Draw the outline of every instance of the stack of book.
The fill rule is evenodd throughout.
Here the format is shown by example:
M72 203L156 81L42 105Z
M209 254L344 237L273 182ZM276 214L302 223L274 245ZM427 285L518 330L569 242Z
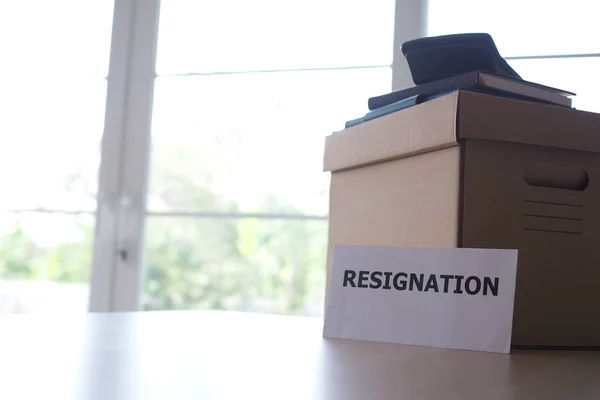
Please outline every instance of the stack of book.
M444 95L457 90L466 90L479 92L526 101L539 102L564 107L572 107L572 96L576 95L571 92L515 78L482 71L474 71L420 84L414 86L371 98L368 101L369 112L363 116L346 122L346 128L395 112Z

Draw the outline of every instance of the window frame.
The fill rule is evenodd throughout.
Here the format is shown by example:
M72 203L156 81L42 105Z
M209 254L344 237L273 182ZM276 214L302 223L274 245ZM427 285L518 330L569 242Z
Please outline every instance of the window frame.
M97 204L97 214L89 308L89 312L135 311L139 308L142 275L146 193L150 150L150 131L155 73L156 48L158 33L159 0L115 0L108 80L104 135L102 139L102 147Z
M89 310L93 312L136 311L140 309L140 300L145 276L143 255L147 189L149 170L151 123L158 32L160 0L115 0L108 81L105 122L99 178L98 201ZM394 41L391 87L395 89L412 85L412 80L400 48L404 41L424 36L427 30L427 0L395 0ZM264 215L265 218L279 218L279 215ZM305 219L315 219L314 215ZM239 217L254 216L250 214Z

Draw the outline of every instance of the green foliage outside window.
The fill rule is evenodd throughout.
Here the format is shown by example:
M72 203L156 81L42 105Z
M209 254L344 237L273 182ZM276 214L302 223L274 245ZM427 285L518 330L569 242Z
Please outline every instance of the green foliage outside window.
M322 313L322 300L324 295L326 238L327 224L325 220L235 218L209 218L149 216L147 220L144 257L145 273L142 307L147 310L200 308L314 315ZM58 216L47 224L47 230L53 230L52 224L68 227L74 233L49 246L39 242L25 225L29 220L39 218L39 214L7 214L0 220L0 280L39 280L88 284L90 276L94 228L93 222L75 215ZM179 154L173 150L162 162L161 174L154 177L160 201L175 210L181 202L227 212L237 212L237 205L233 200L215 196L201 184L206 179L194 179L193 168L186 174L185 161L189 153L182 149ZM275 196L269 196L264 206L279 213L296 214L301 212L280 203ZM183 199L176 193L186 193L187 199Z

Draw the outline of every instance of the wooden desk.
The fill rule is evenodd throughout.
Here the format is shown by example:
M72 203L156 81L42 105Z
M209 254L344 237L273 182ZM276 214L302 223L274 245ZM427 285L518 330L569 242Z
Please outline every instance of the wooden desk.
M155 399L179 400L184 399L374 399L478 399L600 399L600 352L566 351L519 351L510 356L321 338L322 321L313 319L216 312L156 312L150 313L81 315L25 315L0 317L0 398L9 400L68 399L128 400Z

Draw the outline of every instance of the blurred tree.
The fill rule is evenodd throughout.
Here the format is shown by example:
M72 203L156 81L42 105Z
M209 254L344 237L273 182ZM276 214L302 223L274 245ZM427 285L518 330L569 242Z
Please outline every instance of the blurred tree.
M327 223L321 220L234 218L200 218L156 216L149 218L146 231L146 291L143 305L145 309L205 308L259 311L292 314L321 314L325 275L324 266ZM155 201L167 209L188 208L194 210L210 209L225 212L236 212L239 208L236 203L201 186L200 181L208 186L212 179L210 170L197 162L198 154L192 150L162 146L158 155L156 173L153 178ZM267 209L296 216L300 211L284 204L271 194L258 209Z
M5 223L2 230L2 236L0 239L0 278L11 279L30 279L36 274L31 261L35 259L36 246L32 238L28 237L21 227L19 221L9 226Z
M256 311L291 314L321 314L325 276L324 268L327 222L322 220L234 218L206 218L151 216L147 220L145 246L145 276L143 308L147 310L197 308ZM36 238L22 227L20 218L13 218L10 222L3 220L0 236L0 279L31 280L89 283L94 231L92 222L76 218L63 219L61 224L71 224L76 235L63 239L51 247L36 242ZM162 147L160 153L155 153L155 161L161 168L154 168L152 200L169 210L190 209L198 210L209 209L227 213L238 212L239 208L236 202L221 195L215 195L211 189L213 178L211 169L198 162L198 154L192 149ZM300 211L279 201L274 194L265 199L260 208L298 215ZM83 177L70 175L67 180L71 186L76 182L87 187ZM22 218L36 218L34 214Z
M93 225L71 218L67 219L68 223L72 223L75 230L79 233L76 239L64 240L54 246L49 247L36 243L35 237L23 228L22 220L34 217L36 215L21 216L2 218L2 229L0 233L0 279L21 280L43 280L88 283L90 278L91 250L93 239Z
M145 309L205 308L245 310L292 314L317 314L321 312L324 283L324 256L326 241L326 221L273 220L245 219L238 220L220 219L171 219L156 217L149 220L147 233L146 260L147 272Z

